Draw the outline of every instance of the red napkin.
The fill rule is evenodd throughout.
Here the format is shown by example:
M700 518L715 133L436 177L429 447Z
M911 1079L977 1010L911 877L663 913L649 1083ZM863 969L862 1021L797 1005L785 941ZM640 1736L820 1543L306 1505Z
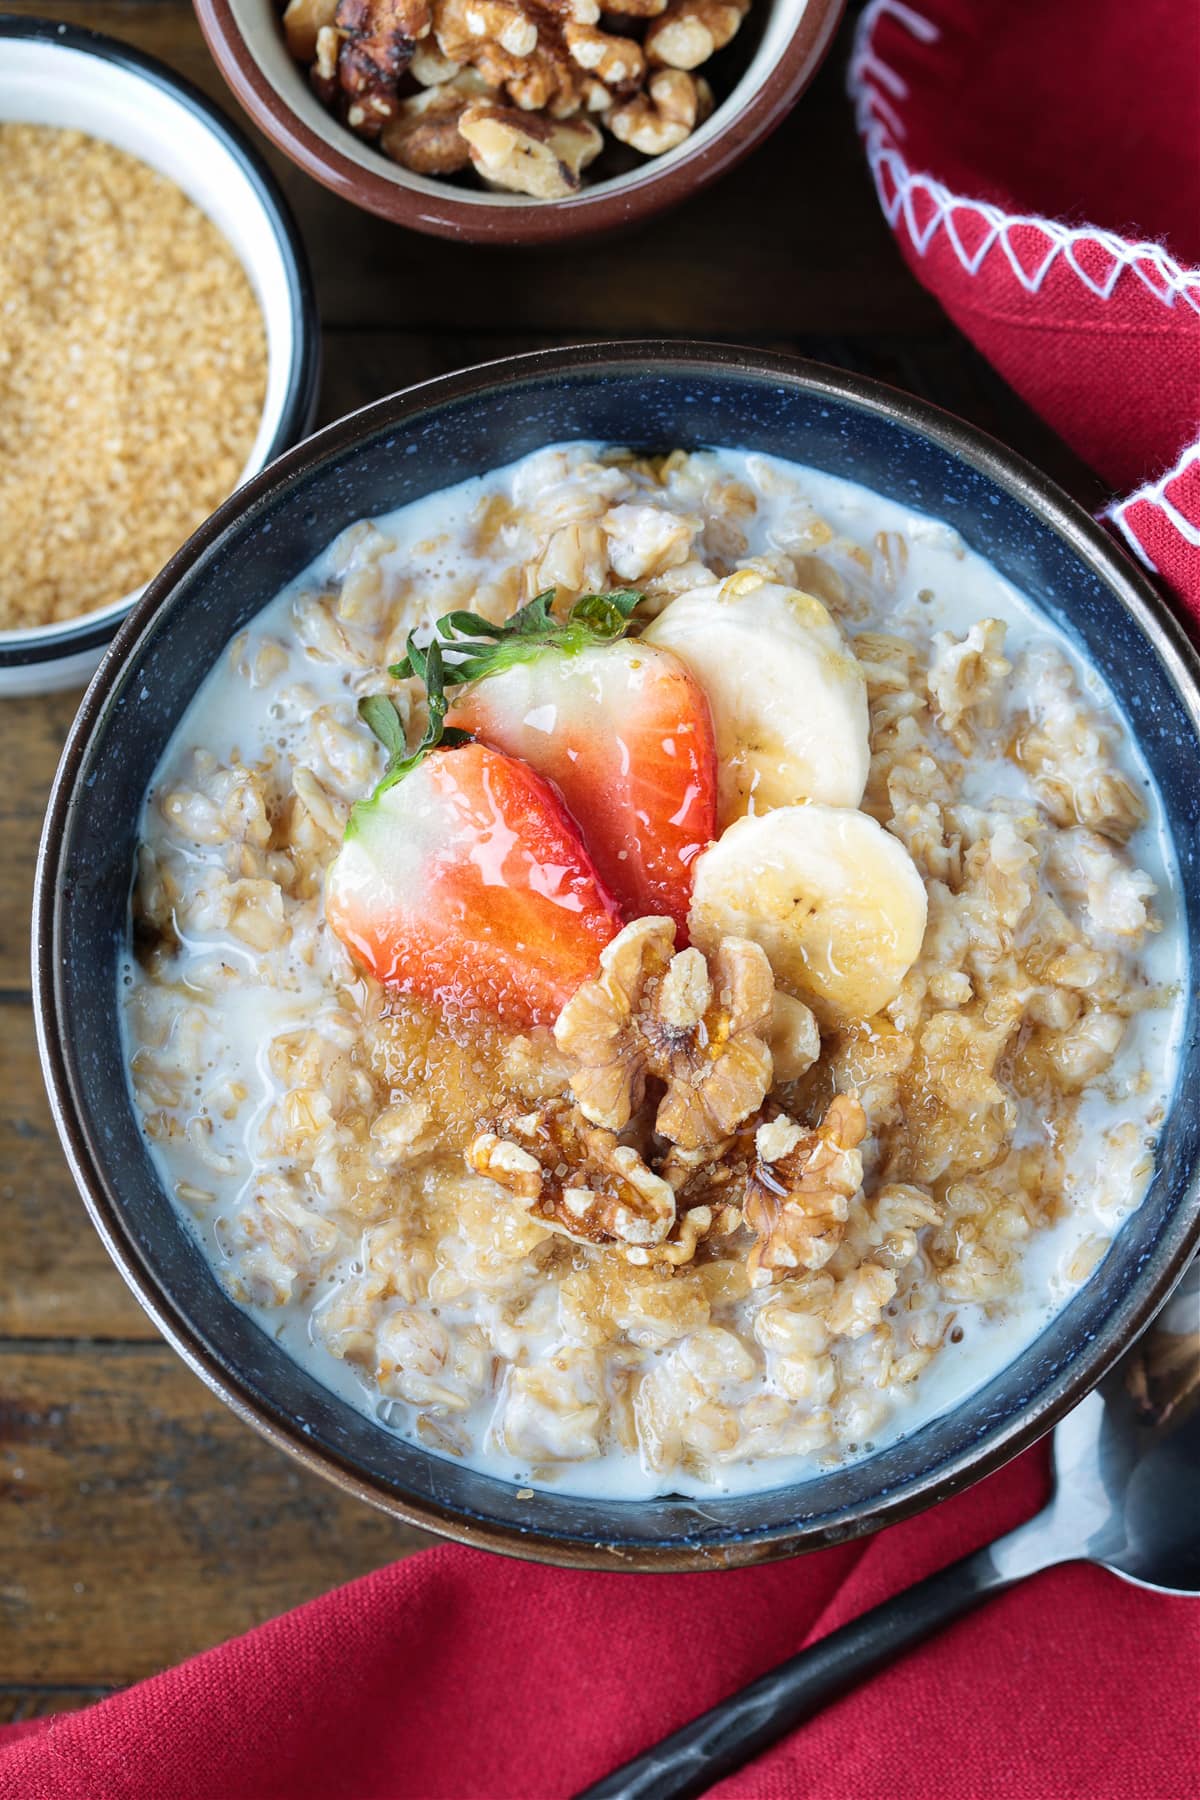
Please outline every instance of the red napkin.
M1034 1452L961 1497L867 1542L769 1568L722 1575L640 1577L547 1570L444 1546L385 1569L89 1710L0 1732L0 1800L560 1800L826 1631L1030 1515L1045 1493L1044 1457ZM911 266L995 365L1113 486L1133 490L1109 514L1133 551L1200 609L1200 272L1176 259L1200 257L1200 8L1173 0L930 0L923 12L877 0L861 18L850 79L881 199ZM847 1698L714 1792L734 1800L1187 1800L1200 1793L1196 1759L1200 1606L1147 1595L1100 1571L1077 1565L1045 1574L991 1603Z
M536 1567L449 1546L425 1552L336 1591L223 1647L85 1711L14 1728L0 1738L0 1795L5 1800L561 1800L808 1642L935 1568L1013 1526L1036 1508L1045 1490L1044 1459L1035 1451L963 1496L865 1542L758 1570L678 1576L587 1574ZM1100 1571L1078 1565L1048 1572L996 1599L816 1718L775 1750L712 1791L727 1800L1195 1800L1200 1604L1151 1596Z
M1116 491L1125 494L1105 514L1130 549L1200 616L1200 208L1200 5L1184 0L924 0L916 9L894 0L873 0L859 22L849 83L882 207L914 272L1001 373Z

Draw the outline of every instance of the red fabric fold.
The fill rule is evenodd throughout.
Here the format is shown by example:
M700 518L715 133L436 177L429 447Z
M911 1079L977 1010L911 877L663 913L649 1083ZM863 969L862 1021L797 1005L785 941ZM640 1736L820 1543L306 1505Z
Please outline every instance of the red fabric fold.
M90 1709L0 1733L0 1800L561 1800L810 1641L1034 1512L1046 1490L1044 1454L1035 1451L959 1498L866 1542L772 1567L718 1575L636 1577L548 1570L444 1546L389 1567ZM1200 9L1173 1L928 0L921 9L875 0L861 18L850 81L880 197L910 265L997 367L1112 484L1133 490L1108 513L1126 543L1200 613L1200 270ZM726 1800L1185 1800L1199 1794L1200 1606L1150 1595L1079 1564L1047 1573L995 1600L840 1702L716 1791Z
M561 1800L813 1639L1032 1514L1046 1493L1045 1455L1035 1450L966 1494L867 1541L766 1568L721 1574L640 1577L539 1568L455 1547L436 1548L379 1571L99 1705L0 1736L0 1795L5 1800ZM1095 1568L1073 1566L1046 1573L996 1599L826 1711L772 1752L713 1790L724 1800L1190 1800L1195 1794L1200 1605L1148 1595Z
M860 19L850 71L850 90L882 206L911 269L996 368L1116 491L1126 493L1104 515L1134 554L1200 618L1200 485L1192 474L1200 445L1200 7L1155 0L1130 8L1109 0L917 0L873 0Z

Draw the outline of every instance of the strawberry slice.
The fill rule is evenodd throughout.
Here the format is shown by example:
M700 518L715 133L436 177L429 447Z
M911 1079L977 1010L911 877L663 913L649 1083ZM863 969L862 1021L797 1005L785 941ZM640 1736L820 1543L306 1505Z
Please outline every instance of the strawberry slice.
M553 589L520 610L504 627L464 612L449 614L437 624L447 652L446 683L458 684L449 719L487 743L521 759L556 785L582 832L602 880L628 917L663 915L673 918L684 943L694 860L716 834L717 765L712 720L706 696L694 677L671 652L623 637L641 595L632 591L583 597L563 623L552 615Z
M426 654L409 641L409 666L427 682L430 724L423 742L410 756L395 703L380 694L360 702L360 713L388 748L391 761L373 796L353 807L343 846L327 875L325 907L329 925L360 963L385 985L431 1000L444 1009L490 1012L518 1025L551 1024L575 989L594 972L600 951L620 927L620 917L561 801L546 780L525 765L446 726L440 649L434 643Z

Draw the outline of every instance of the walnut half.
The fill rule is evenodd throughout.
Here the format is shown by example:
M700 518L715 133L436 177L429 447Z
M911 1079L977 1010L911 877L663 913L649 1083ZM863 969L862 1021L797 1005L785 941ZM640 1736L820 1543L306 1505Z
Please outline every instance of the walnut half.
M858 1147L867 1133L866 1117L856 1095L836 1094L817 1130L807 1132L784 1114L758 1125L755 1141L756 1159L745 1188L742 1219L757 1235L746 1266L753 1286L761 1286L795 1271L822 1269L840 1245L849 1213L849 1202L862 1184L863 1167Z
M601 952L599 977L583 985L564 1007L555 1026L555 1041L571 1061L571 1090L584 1116L609 1130L622 1130L642 1103L650 1076L666 1083L655 1121L657 1132L685 1150L719 1141L760 1106L772 1081L772 1057L767 1041L773 1025L774 983L765 953L749 940L725 938L709 958L694 947L675 954L675 927L670 919L650 917L632 922Z
M338 0L290 0L283 15L282 24L289 53L298 61L306 65L310 64L316 59L318 34L324 29L333 28L336 16Z
M405 168L424 175L447 175L470 167L470 149L457 128L464 111L486 89L474 72L467 69L450 80L426 88L400 102L394 117L383 126L380 143L385 154Z
M666 9L647 29L644 48L651 61L685 71L694 70L727 45L736 34L749 8L750 0L671 0Z
M458 131L467 143L473 167L491 187L544 199L568 197L579 190L581 171L598 155L604 141L598 127L582 117L557 120L514 108L483 102L470 105L459 118Z
M651 75L646 87L612 108L605 117L605 123L616 138L644 155L656 156L678 147L713 110L713 94L705 80L676 68L661 68Z
M336 69L329 94L322 90L321 57L314 72L314 85L327 103L335 100L348 127L367 139L377 137L385 123L394 117L399 101L399 83L411 60L417 42L429 34L432 24L431 0L338 0L335 17L338 42ZM319 50L323 32L318 33L317 44Z

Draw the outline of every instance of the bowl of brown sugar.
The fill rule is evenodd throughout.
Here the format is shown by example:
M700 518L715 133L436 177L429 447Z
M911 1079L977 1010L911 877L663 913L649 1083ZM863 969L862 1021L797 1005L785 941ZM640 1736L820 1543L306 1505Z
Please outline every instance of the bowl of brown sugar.
M319 327L304 255L285 203L261 159L213 105L163 66L112 39L53 22L0 16L0 187L5 201L4 252L0 259L0 694L47 691L84 681L138 593L223 499L308 430L315 406Z

